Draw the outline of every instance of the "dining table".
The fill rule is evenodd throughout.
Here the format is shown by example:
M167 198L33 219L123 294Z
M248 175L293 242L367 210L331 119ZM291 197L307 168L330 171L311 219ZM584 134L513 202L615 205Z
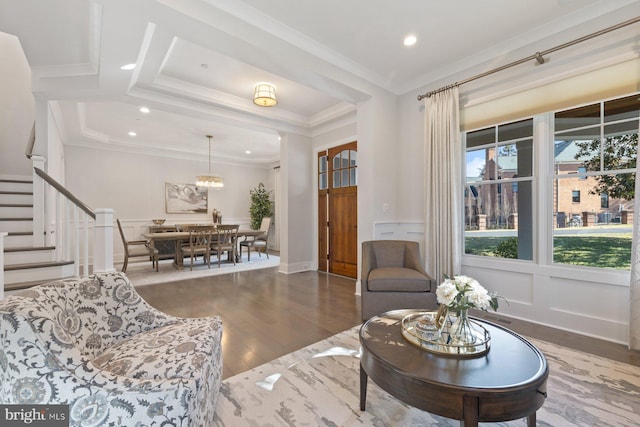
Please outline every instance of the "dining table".
M188 242L191 234L187 231L164 231L162 232L150 232L142 235L150 242L151 249L155 249L158 242L169 242L173 241L175 249L173 259L173 267L180 270L184 269L182 246L184 242ZM246 229L244 230L238 230L237 239L251 237L255 237L264 233L259 230L254 230ZM236 250L236 262L241 262L238 250ZM210 226L215 230L215 226Z

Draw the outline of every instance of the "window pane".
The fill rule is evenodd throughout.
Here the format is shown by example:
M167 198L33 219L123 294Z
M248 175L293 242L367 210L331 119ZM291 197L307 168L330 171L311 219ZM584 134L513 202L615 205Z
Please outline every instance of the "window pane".
M521 141L515 144L502 145L498 147L498 176L503 179L517 177L527 177L532 176L533 168L533 160L532 156L533 150L533 140Z
M557 134L554 146L554 170L556 174L575 174L582 168L586 171L600 171L600 141L599 137L592 139L560 140Z
M465 254L532 260L533 251L532 235L533 231L531 212L531 191L532 187L530 181L521 181L516 183L470 184L465 190Z
M485 149L481 149L479 150L473 150L467 151L466 156L466 170L467 182L472 182L478 180L489 179L484 177L485 173L487 150Z
M357 151L353 150L350 150L350 166L353 167L357 165Z
M348 187L349 185L349 169L343 169L342 172L342 186L344 187Z
M608 122L639 117L640 105L640 95L632 95L632 96L610 101L604 103L605 118L604 122Z
M575 177L555 180L554 191L561 195L570 191L571 201L564 202L562 195L558 200L557 210L554 214L554 234L553 263L605 268L626 269L630 268L631 250L631 240L633 221L633 185L635 181L635 173L625 173L623 174L602 175L580 180Z
M328 172L327 171L327 156L323 156L319 157L319 164L318 168L320 173Z
M333 172L333 188L339 188L341 187L340 172L339 170Z
M490 144L495 142L495 127L479 130L467 133L466 138L466 146L469 148L483 145Z
M327 180L327 174L325 173L323 173L319 175L319 188L320 190L324 190L327 189L328 185Z
M337 154L337 155L333 157L333 169L340 169L341 163L340 158L340 154Z
M631 168L635 168L636 164L635 160L637 155L638 142L637 138L638 126L638 121L632 121L608 125L604 127L605 136L603 148L605 154L603 168L606 170L615 170Z
M341 157L342 159L341 164L341 168L348 168L349 164L349 150L345 150L341 152Z
M555 113L555 130L558 131L575 128L598 124L600 123L600 103L586 106Z
M357 186L357 168L351 168L350 171L350 185L353 186Z
M505 124L498 127L498 141L506 141L516 139L524 138L533 136L533 119L528 119L522 121Z

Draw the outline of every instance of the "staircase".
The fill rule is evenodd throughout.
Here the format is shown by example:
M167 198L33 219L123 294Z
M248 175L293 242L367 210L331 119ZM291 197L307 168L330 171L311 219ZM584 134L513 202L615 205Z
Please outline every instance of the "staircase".
M33 247L33 182L30 178L0 179L0 230L9 232L5 238L4 259L4 290L8 291L27 288L34 285L53 280L73 276L73 261L61 261L56 259L55 247L51 246Z

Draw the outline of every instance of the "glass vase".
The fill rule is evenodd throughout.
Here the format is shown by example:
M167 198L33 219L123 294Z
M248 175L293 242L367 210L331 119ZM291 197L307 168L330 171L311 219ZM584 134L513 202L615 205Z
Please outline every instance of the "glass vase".
M461 310L457 316L450 329L450 343L454 345L473 345L478 339L468 315L468 310Z

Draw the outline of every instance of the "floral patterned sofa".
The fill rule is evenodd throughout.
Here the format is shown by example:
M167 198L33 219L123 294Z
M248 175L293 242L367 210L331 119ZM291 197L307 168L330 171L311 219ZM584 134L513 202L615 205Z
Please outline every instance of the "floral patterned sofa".
M210 426L213 422L215 405L221 382L222 364L221 351L222 323L218 317L202 318L176 318L154 309L139 296L123 273L102 273L79 279L67 279L38 286L0 301L0 404L36 404L65 403L70 405L70 426Z

